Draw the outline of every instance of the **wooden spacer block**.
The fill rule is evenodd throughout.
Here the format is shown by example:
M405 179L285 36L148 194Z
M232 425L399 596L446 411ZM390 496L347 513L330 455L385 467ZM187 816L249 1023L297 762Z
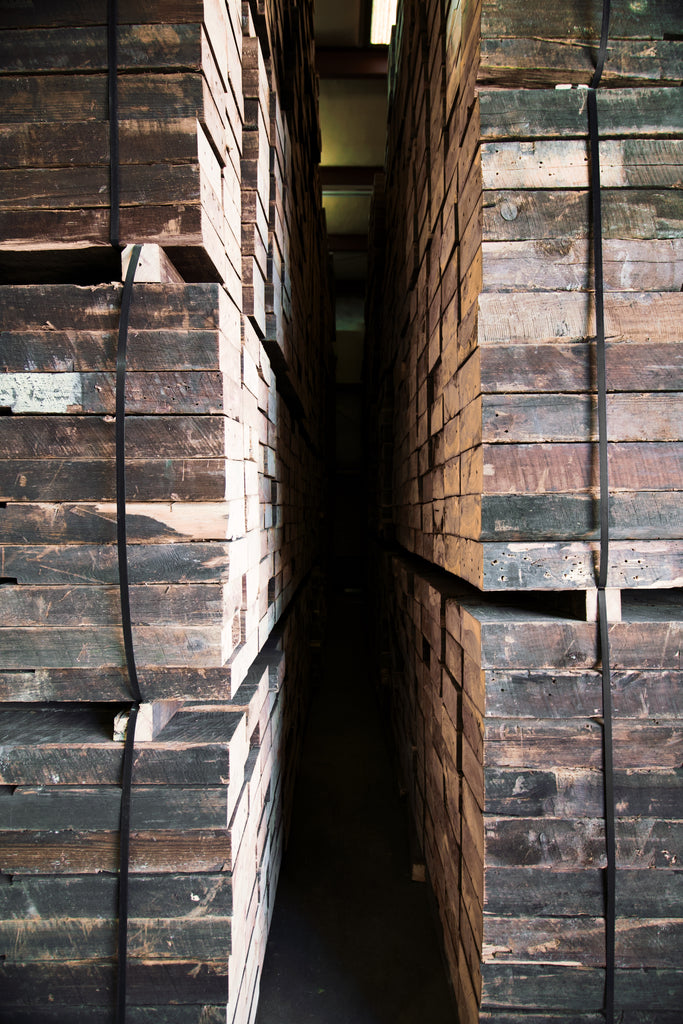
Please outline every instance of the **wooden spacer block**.
M608 622L620 622L622 619L621 608L621 590L617 588L605 588L607 614ZM594 622L598 621L598 588L594 588L585 591L585 619L589 622Z
M147 703L142 703L139 708L135 732L135 742L149 742L155 739L165 726L183 705L185 701L173 700L163 700ZM130 713L127 709L121 712L115 717L113 741L124 741L126 734Z
M183 278L172 263L161 246L157 244L148 243L142 245L141 251L135 275L135 281L145 283L185 283ZM133 246L128 244L123 250L121 256L121 280L125 279L132 252Z

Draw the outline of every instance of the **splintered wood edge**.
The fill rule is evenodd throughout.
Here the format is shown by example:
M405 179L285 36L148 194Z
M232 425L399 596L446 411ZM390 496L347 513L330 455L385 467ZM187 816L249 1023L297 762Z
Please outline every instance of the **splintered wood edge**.
M149 742L155 739L186 701L169 699L140 704L135 732L135 742ZM128 709L116 715L114 720L113 737L114 742L121 742L125 741L126 734L130 713Z

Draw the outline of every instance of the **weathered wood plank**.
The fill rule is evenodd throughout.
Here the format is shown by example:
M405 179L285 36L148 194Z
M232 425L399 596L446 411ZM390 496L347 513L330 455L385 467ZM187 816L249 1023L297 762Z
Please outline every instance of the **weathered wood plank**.
M12 10L7 20L7 27L33 29L42 27L49 28L106 25L106 8L100 3L85 4L80 0L65 0L57 9L47 0L30 0L27 5ZM119 25L155 25L159 24L182 25L201 23L204 18L210 19L216 5L206 0L190 0L186 3L181 0L122 0L119 12Z
M122 666L106 666L94 670L74 667L63 669L0 670L0 696L3 702L41 703L46 702L83 702L106 703L114 701L125 702L130 700L130 691L126 668ZM227 691L239 685L247 671L253 654L252 645L240 644L225 666L210 668L194 668L190 674L185 668L164 668L149 666L145 668L144 691L147 700L180 699L194 699L219 700L224 698Z
M0 307L3 330L25 332L42 332L80 330L117 332L122 290L122 284L110 284L88 287L66 284L33 284L0 286ZM135 299L130 310L130 329L133 338L136 332L154 329L169 330L211 330L221 326L221 317L230 303L220 285L208 283L179 285L142 283L135 287ZM130 359L136 354L131 348Z
M28 0L27 4L12 9L10 25L17 28L90 26L107 25L106 6L100 2L83 4L83 0L62 0L57 8L48 0ZM185 24L201 23L207 13L207 5L204 0L121 0L119 11L119 25Z
M4 874L81 874L118 871L119 862L119 828L113 831L80 831L64 830L8 832L4 833L0 869ZM216 872L232 870L231 838L228 829L175 830L141 830L132 828L130 840L130 870L138 873L163 872ZM24 959L30 951L35 952L35 942L27 938L27 947L14 950L18 959ZM77 959L94 954L85 947L75 951ZM184 949L176 951L176 955L187 956L192 948L191 944ZM63 955L66 950L63 946L55 955Z
M557 239L582 238L588 234L590 222L589 195L587 191L565 190L518 190L506 189L486 192L483 198L482 238L487 241L510 241L530 239ZM680 238L683 232L683 224L678 194L674 191L602 189L603 236L606 240L619 239L657 239Z
M574 918L570 923L565 919L519 918L514 934L510 929L510 918L487 917L487 937L484 944L483 955L484 963L493 959L498 963L523 960L552 962L560 960L586 966L602 966L604 962L604 921L600 918ZM679 968L683 927L681 922L676 920L638 921L623 919L616 923L616 964L622 968L639 968L646 964L659 968Z
M102 26L83 26L79 24L64 28L27 28L22 31L0 33L0 66L4 74L34 74L40 72L106 71L108 66L106 28ZM121 72L140 68L155 70L202 70L201 19L199 24L155 25L121 25L118 40L118 67Z
M61 669L57 668L0 670L0 694L4 702L34 703L53 702L126 703L130 701L130 688L126 669L122 666L102 666L96 670L74 667ZM194 667L190 674L185 667L146 666L144 674L144 696L147 701L186 700L225 701L230 694L237 695L237 691L248 676L258 654L258 635L252 630L243 642L237 644L228 661L219 667ZM271 688L278 689L282 681L283 668L275 669L269 659L269 671L272 677ZM241 704L235 704L231 709L251 712ZM284 655L280 652L280 661L284 663Z
M542 137L585 137L587 130L587 93L583 90L543 90L521 87L512 88L481 90L479 96L481 131L481 139L509 139L518 140ZM677 89L652 87L646 88L605 89L598 97L600 131L603 136L637 136L674 135L683 131L683 122ZM570 47L563 48L580 57L586 52L584 48ZM482 40L482 59L492 50L486 40ZM539 40L525 40L532 49ZM607 64L612 63L611 53Z
M47 961L71 958L78 960L111 958L116 952L116 923L74 919L53 921L24 921L20 935L15 924L6 925L0 921L0 930L7 952L7 962ZM230 949L230 919L184 919L181 927L178 919L141 920L129 917L128 948L132 960L149 958L176 960L193 956L198 959L227 959ZM173 934L173 941L169 944L169 934Z
M0 76L0 101L5 123L85 121L92 120L107 121L107 79L105 74L25 75ZM119 90L119 107L121 119L125 121L131 119L162 121L169 116L176 119L203 116L210 108L211 98L203 75L191 72L153 74L130 74L122 75Z
M46 544L88 544L109 545L116 542L117 511L114 503L39 503L8 503L0 509L0 523L4 540L9 545ZM141 542L154 542L222 541L243 538L246 533L243 498L228 501L210 502L127 503L127 534L131 545Z
M591 867L605 867L604 820L591 818L568 820L546 816L539 818L500 818L485 816L484 821L486 859L487 867L523 867L538 866L564 868ZM616 858L618 867L636 869L668 868L679 860L683 835L683 822L659 819L658 818L619 818L616 834Z
M116 785L121 779L121 745L107 746L104 741L97 743L82 743L78 745L38 750L14 746L11 750L12 765L7 765L7 756L4 745L0 745L0 779L2 783L12 785L53 783L56 777L68 785L77 785L81 782L88 785ZM163 748L141 748L135 759L135 774L141 783L152 784L166 783L195 785L227 783L229 778L227 751L225 744L182 746L177 744Z
M531 867L489 867L486 873L484 913L496 916L576 917L589 916L600 917L604 912L604 885L602 871L597 868L584 868L579 870ZM620 868L616 896L618 918L675 918L679 913L682 883L680 871Z
M483 541L506 540L554 540L571 537L578 539L597 539L599 535L599 512L596 499L587 495L546 494L533 496L511 495L482 495L480 502L480 517L475 536ZM678 492L648 491L618 492L610 496L609 509L610 537L614 540L674 539L683 537L683 510Z
M592 79L595 67L595 47L576 41L497 37L481 39L481 59L478 77L479 83L518 89L521 83L528 88L545 87L569 83L588 86ZM604 84L628 86L639 86L644 84L680 86L683 79L683 60L679 43L675 40L614 39L609 40L608 57L602 78ZM603 100L605 89L598 102Z
M481 146L483 185L484 189L564 188L581 189L589 187L588 143L584 141L542 140L526 142L509 141L495 142L483 142ZM680 188L683 181L683 140L638 139L600 140L601 184L607 188Z
M587 16L585 8L578 0L572 0L560 8L542 9L531 6L520 9L513 0L488 0L482 7L481 33L484 38L492 36L505 36L577 40L599 39L601 25L598 11ZM610 34L614 39L631 38L660 39L666 36L681 34L681 14L666 0L654 0L645 8L629 7L615 11L610 26Z
M216 1006L203 1003L196 1005L171 1005L164 999L157 1005L129 1005L126 1011L130 1024L157 1024L162 1018L165 1024L225 1024L226 1010L225 1001ZM12 1024L64 1024L66 1018L71 1024L110 1024L112 1011L110 1006L86 1004L53 1006L49 1005L33 1005L29 1007L12 1007Z
M116 917L118 876L105 874L48 876L34 875L15 875L11 881L3 875L0 886L0 901L1 915L4 920L25 920L35 917L45 920L73 917L112 920ZM132 874L129 887L130 905L137 918L181 917L228 917L232 914L233 896L233 876L229 873L178 874L170 873L156 875Z
M117 971L115 963L93 962L86 963L52 963L46 962L2 963L0 969L4 1005L25 1014L28 1008L54 1002L58 1007L93 1004L91 1008L97 1016L100 1007L113 1004L116 988ZM141 962L131 958L127 970L127 990L131 1004L149 1002L163 1004L166 999L172 1013L177 1004L228 1003L228 967L219 961L205 962L195 960L173 962L159 961Z
M576 1024L600 1024L604 1019L604 1012L592 1013L561 1011L557 1015L546 1009L539 1014L526 1010L501 1011L496 1009L492 1012L482 1011L479 1018L482 1024L528 1024ZM679 1011L626 1009L620 1011L621 1024L678 1024ZM52 1024L51 1020L45 1024Z
M558 672L567 669L595 668L598 649L596 624L546 615L530 610L466 603L465 607L479 631L479 639L473 636L481 666L485 668L533 670L543 668ZM645 612L641 621L634 610L632 619L609 624L613 669L680 669L680 645L683 622L674 598L670 604L663 604L660 609Z
M244 468L241 462L221 458L167 459L161 453L158 459L126 459L126 491L132 500L151 501L215 501L242 496ZM0 501L114 501L116 494L115 465L113 459L85 459L78 461L56 457L47 461L40 458L0 461Z
M0 576L15 580L20 584L59 585L76 584L118 584L118 559L116 545L77 544L68 546L29 544L25 545L8 545L0 548ZM242 575L243 569L241 545L237 542L157 544L130 544L128 550L129 579L132 584L157 583L218 583L230 579L231 554L238 558L238 574Z
M597 439L597 400L588 396L545 393L541 396L516 394L486 397L482 404L481 440L491 443L538 442L565 442ZM608 440L615 442L654 441L679 441L683 433L683 418L681 414L681 397L674 394L611 394L607 396Z
M592 445L578 443L554 444L520 444L513 447L485 444L482 449L483 461L484 487L488 493L508 494L559 492L577 493L597 486L597 457ZM654 443L625 442L608 444L608 458L611 488L615 490L677 490L683 477L683 447L678 443Z
M486 542L477 547L477 563L473 570L475 584L484 589L501 590L592 589L597 578L598 546L595 541L543 542L537 541L521 542ZM677 587L683 578L683 547L679 540L659 541L617 541L611 543L608 570L608 586L618 588ZM627 663L626 667L678 667L669 663L658 665L656 652L648 646L649 664L636 666Z
M486 672L486 713L496 717L558 718L598 715L601 704L601 672L591 672L550 670L546 672L523 671L509 672L494 669ZM680 718L683 713L683 678L678 671L660 669L651 671L616 671L611 673L613 712L617 718L642 720L648 718Z
M4 584L0 588L0 619L4 628L23 628L39 626L72 627L81 626L112 626L120 617L120 593L118 587L73 586L69 587L24 587ZM219 623L231 606L224 601L228 596L221 585L207 584L177 586L166 584L156 585L130 587L130 605L133 624L173 625L177 626Z
M604 787L602 773L598 765L593 768L509 768L490 765L485 769L486 809L491 814L519 817L548 814L555 817L598 817L604 815ZM678 769L662 770L648 767L640 770L628 766L615 771L615 801L619 816L643 815L674 819L681 814L683 779ZM575 727L574 722L564 720L568 732L572 733ZM623 765L629 755L623 755L620 759Z
M115 368L117 336L112 330L80 328L69 331L63 330L37 331L3 330L0 334L0 364L5 373L28 372L73 373L111 371ZM228 346L217 330L165 330L161 328L149 330L129 331L127 354L129 372L174 370L179 371L201 370L229 372L230 364L227 358Z
M12 416L0 417L0 445L5 459L78 460L110 459L116 456L115 425L109 417L33 415L27 418ZM126 417L126 457L132 459L148 459L171 458L189 460L195 458L226 458L235 453L243 441L243 429L241 424L224 416L133 416Z
M591 290L594 285L592 270L592 252L588 237L572 241L562 238L522 241L484 241L482 247L483 273L483 290L496 292L514 290L526 292L557 290L564 287L568 290ZM603 242L603 266L605 287L611 290L644 292L678 291L683 269L683 240L679 238L650 240L606 238Z
M525 768L544 767L552 756L555 765L568 768L600 767L602 754L602 729L597 720L599 715L589 719L545 720L525 719L513 720L487 719L485 739L486 764ZM615 767L624 769L649 768L674 768L678 766L683 748L683 731L678 723L663 725L646 723L637 726L617 720L612 724L615 741Z
M12 168L20 166L43 167L78 166L86 159L89 166L110 164L110 141L108 122L79 121L75 130L74 121L52 122L29 122L21 124L0 124L0 168ZM171 153L175 163L196 161L198 156L198 142L196 117L181 118L167 117L162 123L133 120L119 121L119 155L121 164L136 164L143 152L150 162L157 163L167 161Z
M600 1012L603 1004L605 979L604 970L575 965L535 965L530 963L510 965L487 963L482 966L483 988L482 1004L488 1008L509 1008L515 1006L558 1011L562 1009L587 1012L591 1010ZM616 973L615 984L616 1008L618 1012L631 1008L642 1008L655 1013L667 1010L680 993L683 977L679 971L650 968L619 969Z
M553 293L501 294L482 294L479 299L479 345L557 342L563 344L595 337L595 314L593 296L586 293ZM607 342L652 343L658 345L682 340L683 295L672 293L644 293L638 294L609 292L605 297L605 329ZM613 363L608 370L610 385L618 390L629 390L617 382L618 367ZM622 358L625 351L608 345L608 361L613 351ZM646 390L655 390L646 380L643 385ZM578 390L587 390L590 385L585 385ZM552 390L567 390L560 387Z
M38 668L67 668L71 666L94 669L104 666L120 666L126 663L122 628L117 625L76 627L62 626L56 628L24 627L0 628L0 659L7 670L18 670ZM147 665L198 667L222 666L235 648L231 621L224 624L220 619L217 624L200 626L133 626L133 637L136 659L141 668Z
M130 372L126 379L126 412L131 415L201 415L225 413L238 417L240 410L240 382L228 379L220 372L166 370L158 372ZM4 374L0 379L0 401L14 413L87 414L113 414L115 410L115 375L110 373L30 373Z
M0 211L61 210L109 207L107 167L75 167L64 168L15 168L0 170ZM193 163L168 163L149 165L126 164L121 167L121 207L134 207L149 204L159 206L183 203L194 206L202 201L199 166Z

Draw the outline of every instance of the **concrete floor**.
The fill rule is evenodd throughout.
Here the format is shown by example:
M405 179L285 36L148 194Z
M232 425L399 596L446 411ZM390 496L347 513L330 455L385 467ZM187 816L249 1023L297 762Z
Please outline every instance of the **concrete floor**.
M330 629L324 662L324 677L313 698L305 739L290 838L283 865L261 983L261 994L256 1024L456 1024L457 1016L442 962L425 884L411 881L406 810L399 797L365 652L366 609L359 594L339 593L330 609Z

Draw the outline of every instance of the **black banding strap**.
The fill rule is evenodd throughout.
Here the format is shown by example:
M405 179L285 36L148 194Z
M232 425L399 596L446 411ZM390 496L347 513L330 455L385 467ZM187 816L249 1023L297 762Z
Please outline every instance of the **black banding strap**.
M131 692L136 702L143 701L138 681L133 644L130 603L127 551L125 448L125 387L126 381L128 325L134 278L141 251L141 245L133 245L124 285L120 313L116 371L116 487L117 509L117 538L120 596L125 654Z
M128 938L128 890L130 855L130 823L135 732L139 705L142 700L137 674L132 633L127 553L125 457L125 397L128 325L134 278L141 251L141 245L134 245L132 250L124 285L120 312L116 370L116 486L117 508L117 541L120 599L125 655L131 693L134 700L129 713L123 759L120 822L119 886L118 897L118 963L116 1005L116 1024L124 1024L126 1017L127 950Z
M599 86L605 62L609 36L610 8L611 5L610 0L603 0L601 35L599 50L593 76L589 87L596 90Z
M591 161L591 196L595 290L596 336L596 375L598 410L599 477L600 497L600 543L598 577L598 622L602 671L603 770L606 865L605 874L605 965L604 1017L608 1024L613 1024L615 994L616 887L616 837L614 791L611 681L607 604L605 588L607 583L609 563L609 497L606 360L605 343L601 192L597 92L605 61L609 34L610 0L603 0L601 39L595 70L588 91L588 115Z
M125 397L128 326L133 284L141 249L137 244L132 250L123 290L119 323L116 370L116 465L117 543L120 600L125 654L130 690L134 701L129 711L124 749L121 787L118 910L116 1013L116 1024L125 1024L127 997L130 837L133 762L135 745L135 733L139 707L142 697L137 676L132 633L127 552L125 458ZM119 113L118 106L118 0L107 0L108 108L110 135L110 243L115 249L120 247Z
M119 235L120 231L119 220L120 201L119 162L118 73L118 43L117 38L118 0L108 0L107 44L108 54L108 109L110 133L110 241L112 246L119 247Z

